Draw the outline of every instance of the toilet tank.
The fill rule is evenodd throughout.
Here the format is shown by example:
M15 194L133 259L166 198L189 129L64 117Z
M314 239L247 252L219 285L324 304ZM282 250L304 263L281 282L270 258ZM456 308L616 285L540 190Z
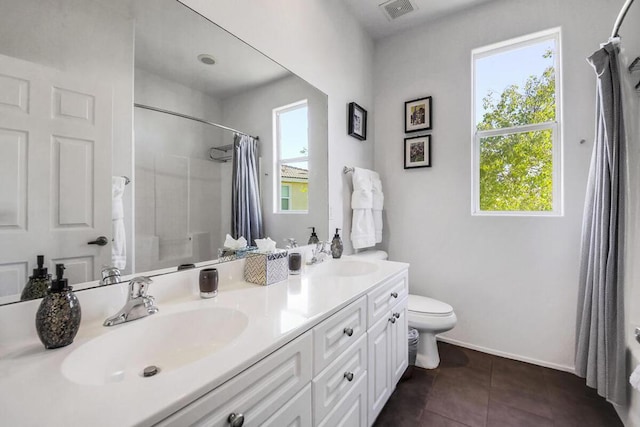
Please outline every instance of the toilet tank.
M365 250L352 255L354 257L355 257L374 260L386 260L388 259L388 255L385 251L379 250Z

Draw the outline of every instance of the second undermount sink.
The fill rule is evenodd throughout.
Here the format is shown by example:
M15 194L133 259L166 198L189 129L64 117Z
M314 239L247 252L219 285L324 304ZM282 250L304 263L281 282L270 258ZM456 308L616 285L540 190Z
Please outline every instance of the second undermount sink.
M379 267L373 263L364 261L347 259L341 259L339 260L332 260L324 262L316 266L313 273L315 275L322 275L338 277L353 277L366 275L377 271Z
M159 374L188 365L218 350L231 342L247 327L248 317L238 310L222 308L207 308L178 312L165 315L160 314L121 325L116 329L83 344L66 357L61 368L63 375L72 382L85 385L98 385L135 380L143 380L143 371L150 366L158 367Z

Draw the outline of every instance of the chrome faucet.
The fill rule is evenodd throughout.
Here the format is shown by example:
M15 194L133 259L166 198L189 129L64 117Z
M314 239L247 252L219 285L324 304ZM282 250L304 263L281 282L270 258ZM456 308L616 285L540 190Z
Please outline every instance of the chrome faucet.
M327 250L328 242L321 241L316 244L316 248L312 251L312 258L308 264L310 265L319 263L323 261L327 257L331 254L330 247Z
M139 276L130 280L129 285L129 292L127 301L124 306L119 312L105 320L103 326L111 326L139 319L158 312L159 310L153 297L147 294L148 285L153 282L149 277Z

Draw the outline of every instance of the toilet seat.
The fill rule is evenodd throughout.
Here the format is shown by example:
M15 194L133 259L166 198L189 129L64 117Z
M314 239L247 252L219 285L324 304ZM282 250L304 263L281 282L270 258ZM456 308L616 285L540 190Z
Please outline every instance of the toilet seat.
M439 316L449 316L453 313L453 309L451 305L435 299L418 295L410 294L408 298L408 312L418 315Z

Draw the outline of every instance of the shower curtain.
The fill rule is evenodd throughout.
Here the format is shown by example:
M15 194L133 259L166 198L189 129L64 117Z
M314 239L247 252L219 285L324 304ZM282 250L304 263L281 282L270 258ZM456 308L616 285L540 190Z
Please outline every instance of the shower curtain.
M626 403L626 380L623 286L624 228L625 199L626 141L622 107L622 99L618 53L618 39L614 39L593 54L589 60L597 75L596 120L596 136L591 160L583 220L580 274L576 339L576 373L585 378L588 386L596 388L600 395L617 404Z
M263 225L259 189L258 166L258 142L250 136L235 134L233 146L232 209L232 233L234 238L244 237L250 245L255 245L255 238L263 238Z

